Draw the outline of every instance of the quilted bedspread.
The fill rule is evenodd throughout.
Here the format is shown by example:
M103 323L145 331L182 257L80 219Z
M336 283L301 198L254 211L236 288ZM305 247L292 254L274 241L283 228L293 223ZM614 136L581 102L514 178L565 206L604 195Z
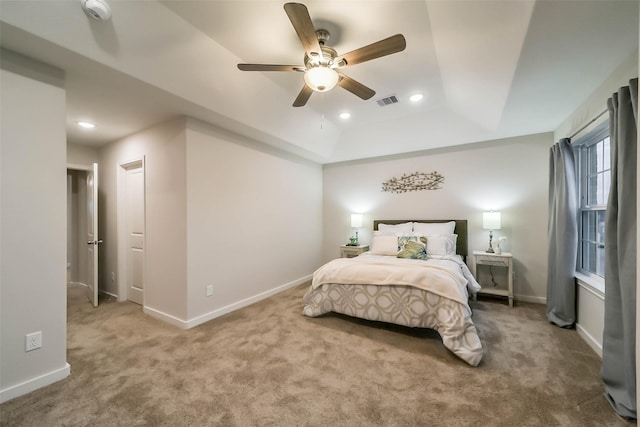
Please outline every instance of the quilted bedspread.
M369 320L387 322L412 327L430 328L438 331L446 347L470 365L477 366L482 359L483 349L471 316L471 310L468 304L468 290L474 293L480 288L471 274L462 267L457 259L413 260L367 255L349 259L336 259L319 268L314 274L312 284L304 297L303 315L314 317L331 311Z

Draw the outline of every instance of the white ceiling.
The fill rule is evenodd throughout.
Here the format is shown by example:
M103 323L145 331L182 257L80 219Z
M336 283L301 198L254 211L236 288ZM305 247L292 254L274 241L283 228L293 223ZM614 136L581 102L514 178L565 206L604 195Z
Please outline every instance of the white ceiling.
M113 15L109 22L93 21L82 12L79 1L0 1L0 45L66 71L68 137L71 142L99 146L175 116L186 114L321 163L325 163L401 153L554 130L623 62L638 52L638 1L602 0L525 0L471 1L455 0L305 1L315 27L329 30L332 38L327 42L341 54L398 33L403 33L408 43L405 51L346 68L344 73L378 92L367 102L338 87L324 94L314 93L304 108L290 106L303 85L302 73L238 71L237 62L302 65L304 51L280 1L122 1L109 0ZM395 94L401 102L380 108L375 100ZM74 122L82 119L95 121L98 128L83 132ZM418 92L426 96L418 105L409 102L408 95ZM347 110L353 116L346 122L337 115Z

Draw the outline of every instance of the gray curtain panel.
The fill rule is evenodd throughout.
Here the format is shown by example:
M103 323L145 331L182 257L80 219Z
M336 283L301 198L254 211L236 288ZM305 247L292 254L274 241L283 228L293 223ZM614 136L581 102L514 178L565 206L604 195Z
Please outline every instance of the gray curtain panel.
M602 378L605 385L605 395L618 415L629 418L637 418L636 386L636 299L637 209L636 205L637 163L637 131L638 81L637 77L608 100L610 120L611 154L611 184L605 222L605 321L603 335L603 351Z
M576 319L576 307L575 278L578 238L578 205L576 169L574 155L569 139L562 139L550 149L549 212L548 235L549 241L548 260L547 295L547 317L550 322L562 327L572 327Z

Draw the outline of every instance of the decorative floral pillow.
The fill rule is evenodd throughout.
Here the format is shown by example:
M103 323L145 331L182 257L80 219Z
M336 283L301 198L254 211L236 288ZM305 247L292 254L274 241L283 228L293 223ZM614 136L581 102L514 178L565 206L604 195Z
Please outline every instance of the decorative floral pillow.
M397 255L398 258L406 258L426 260L427 256L426 248L427 244L427 237L413 235L411 236L402 236L398 237L398 247L399 251Z

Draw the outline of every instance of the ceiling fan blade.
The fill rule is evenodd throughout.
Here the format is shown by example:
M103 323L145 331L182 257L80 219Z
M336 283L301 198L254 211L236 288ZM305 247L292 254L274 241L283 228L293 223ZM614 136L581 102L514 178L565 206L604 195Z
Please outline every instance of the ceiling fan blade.
M304 86L295 100L293 104L293 107L301 107L305 105L309 99L313 91L310 87L305 84Z
M406 40L402 34L397 34L387 38L355 50L341 56L336 59L344 59L346 62L346 66L354 65L363 62L385 56L402 51L406 48Z
M312 22L307 8L304 4L296 3L285 3L284 8L305 50L309 56L316 55L322 57L322 52L317 37L315 33L315 29Z
M338 83L338 85L357 96L364 100L367 100L374 96L376 92L353 79L343 74L339 73L341 78Z
M246 71L304 71L304 67L300 66L292 65L282 65L260 64L237 64L239 70Z

